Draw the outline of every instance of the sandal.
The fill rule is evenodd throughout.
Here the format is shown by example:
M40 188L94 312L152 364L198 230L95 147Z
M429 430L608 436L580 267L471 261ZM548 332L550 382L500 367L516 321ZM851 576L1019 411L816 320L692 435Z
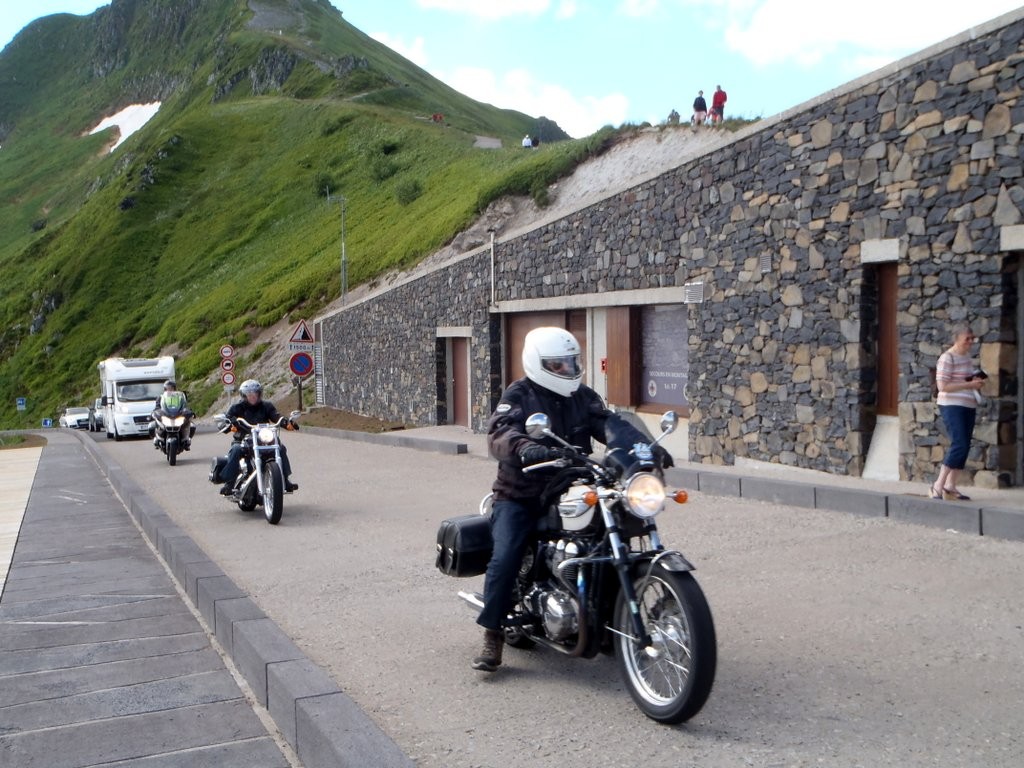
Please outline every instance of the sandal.
M967 496L954 489L943 489L942 496L944 500L953 500L964 501L971 499Z
M938 500L943 500L943 492L935 488L935 486L931 486L929 495L931 499Z

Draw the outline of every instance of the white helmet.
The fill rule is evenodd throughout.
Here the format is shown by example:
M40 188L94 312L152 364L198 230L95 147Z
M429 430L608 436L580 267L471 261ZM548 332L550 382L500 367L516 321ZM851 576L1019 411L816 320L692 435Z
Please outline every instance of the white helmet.
M527 377L535 383L563 397L568 397L578 389L582 380L584 371L581 356L581 348L575 337L566 330L555 327L542 327L530 331L525 337L522 355L522 364Z
M242 396L247 396L253 393L262 394L263 389L262 386L258 380L250 379L242 382L239 388L239 391Z

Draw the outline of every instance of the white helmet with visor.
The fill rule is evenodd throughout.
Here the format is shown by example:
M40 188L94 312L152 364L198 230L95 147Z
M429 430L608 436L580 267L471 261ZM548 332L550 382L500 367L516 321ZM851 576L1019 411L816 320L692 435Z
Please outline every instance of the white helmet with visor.
M555 327L541 327L530 331L525 337L522 355L523 368L528 378L535 383L563 397L568 397L579 388L584 372L580 345L574 336L564 329Z

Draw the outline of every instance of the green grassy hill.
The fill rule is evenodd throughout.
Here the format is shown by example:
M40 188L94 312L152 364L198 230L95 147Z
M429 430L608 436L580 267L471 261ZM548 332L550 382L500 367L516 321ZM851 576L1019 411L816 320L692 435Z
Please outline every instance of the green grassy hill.
M212 381L222 343L245 347L259 330L284 318L307 317L340 295L338 207L326 200L325 191L345 196L350 288L395 267L408 266L443 245L502 194L542 194L547 184L602 147L611 129L584 140L547 143L537 151L522 152L518 139L526 132L566 138L552 122L469 100L348 24L326 0L261 0L255 15L245 0L116 0L85 19L61 14L30 25L0 55L0 347L0 428L34 427L67 404L87 404L97 393L96 362L110 355L149 356L170 351L179 359L179 378L200 411L219 394ZM86 135L100 120L129 104L162 101L157 117L111 154L113 131ZM472 146L477 135L500 137L506 149L482 150ZM27 411L15 411L15 398L27 397ZM444 123L430 121L433 113L444 113Z

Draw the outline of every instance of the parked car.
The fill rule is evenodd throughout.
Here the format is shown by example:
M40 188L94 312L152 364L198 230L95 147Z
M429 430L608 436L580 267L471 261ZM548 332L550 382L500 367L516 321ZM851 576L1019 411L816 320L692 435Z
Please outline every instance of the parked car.
M59 426L77 429L83 429L88 428L90 411L89 407L67 407L59 418Z
M89 410L88 429L91 432L99 432L104 430L104 424L102 398L96 398L93 405Z

